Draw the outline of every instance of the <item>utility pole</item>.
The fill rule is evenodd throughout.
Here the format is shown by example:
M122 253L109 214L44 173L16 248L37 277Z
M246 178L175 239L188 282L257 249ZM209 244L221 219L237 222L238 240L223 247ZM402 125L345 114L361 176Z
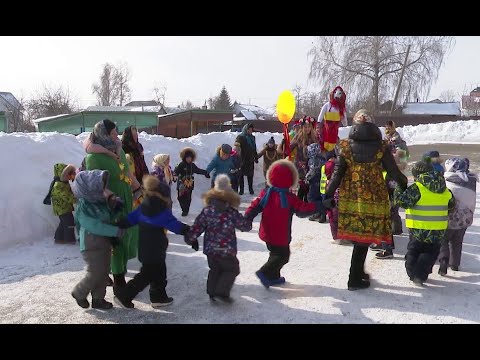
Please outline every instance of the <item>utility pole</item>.
M396 91L394 99L392 105L391 111L391 115L393 114L396 104L398 96L401 86L402 81L404 74L405 69L407 62L410 49L411 45L408 45L406 54L403 66L401 72L399 82Z

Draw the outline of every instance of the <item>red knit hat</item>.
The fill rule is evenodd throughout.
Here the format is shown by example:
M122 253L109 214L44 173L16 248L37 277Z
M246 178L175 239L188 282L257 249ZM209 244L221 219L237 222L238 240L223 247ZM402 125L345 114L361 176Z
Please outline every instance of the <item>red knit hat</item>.
M285 160L279 160L273 163L270 167L267 173L268 184L275 187L288 189L293 187L297 185L298 179L298 172L293 164L289 161L284 159Z

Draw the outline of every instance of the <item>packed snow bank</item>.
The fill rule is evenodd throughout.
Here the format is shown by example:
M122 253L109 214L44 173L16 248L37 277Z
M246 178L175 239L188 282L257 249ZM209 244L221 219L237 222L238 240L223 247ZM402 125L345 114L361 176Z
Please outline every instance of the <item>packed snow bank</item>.
M70 163L79 166L85 154L81 143L89 134L85 133L76 137L72 135L55 133L18 133L10 134L0 133L0 147L2 174L0 181L0 249L17 244L30 244L46 237L53 237L59 219L53 215L52 207L44 205L43 201L53 177L53 167L56 162ZM215 153L216 148L223 143L233 144L238 133L225 132L221 133L200 134L187 139L174 139L156 135L140 134L139 139L145 149L145 160L150 170L154 155L161 153L170 154L172 167L178 164L180 150L187 146L193 147L197 152L197 166L205 168ZM200 195L210 188L210 180L197 175L191 211L199 211L202 207ZM273 136L277 142L281 140L281 134L261 133L256 135L258 150ZM262 170L263 159L256 165L254 183L256 187L264 182ZM176 199L176 187L172 186L173 198ZM175 200L174 213L178 214L178 204Z
M51 207L42 204L53 176L53 165L58 162L71 163L79 167L85 154L81 142L90 134L86 133L77 136L54 133L18 133L10 134L0 133L0 161L2 168L2 175L0 181L0 249L20 243L32 243L40 239L53 236L58 220L53 214ZM233 144L238 133L228 132L201 134L185 139L177 139L143 133L139 137L145 151L145 160L150 169L153 157L160 152L170 154L172 167L179 163L179 151L188 145L197 151L197 166L205 168L215 153L216 148L223 143ZM408 126L397 129L409 145L416 144L438 142L464 143L469 142L480 143L480 120L471 120L430 125ZM196 184L191 208L193 213L198 212L202 206L200 195L210 188L210 180L196 175ZM256 133L258 152L272 135L278 144L282 138L282 133ZM264 182L262 167L263 159L255 167L254 187L258 190ZM350 128L340 128L340 137L346 137ZM174 214L179 215L178 202L174 201ZM176 198L175 186L172 186L173 198Z
M397 130L408 145L414 145L438 143L452 143L475 144L480 143L480 120L468 120L464 121L448 122L436 124L425 124L413 126L410 125L397 128ZM351 127L340 128L339 135L341 139L347 138ZM385 135L384 127L380 127L380 128L384 137Z

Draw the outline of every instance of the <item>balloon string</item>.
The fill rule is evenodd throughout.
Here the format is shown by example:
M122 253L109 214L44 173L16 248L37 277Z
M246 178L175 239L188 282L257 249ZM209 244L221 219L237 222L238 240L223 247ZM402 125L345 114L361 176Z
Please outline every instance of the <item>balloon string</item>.
M291 156L290 145L290 140L288 130L288 126L287 124L283 124L284 126L284 133L285 145L284 152L287 157L291 160L290 154Z

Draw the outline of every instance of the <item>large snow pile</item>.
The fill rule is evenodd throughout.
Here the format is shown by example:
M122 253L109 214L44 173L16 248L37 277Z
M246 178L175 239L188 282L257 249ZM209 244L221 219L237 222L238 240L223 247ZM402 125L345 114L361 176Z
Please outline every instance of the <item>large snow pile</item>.
M466 121L462 121L448 122L436 124L425 124L413 126L409 125L397 128L397 130L408 145L415 145L437 143L461 143L465 144L474 143L480 143L480 120L468 120ZM340 139L347 138L351 127L341 127L339 133ZM380 127L383 137L385 134L384 127Z
M72 135L55 133L18 133L10 134L0 133L0 147L2 174L0 181L0 249L13 245L23 243L30 244L47 236L53 237L55 229L58 224L58 218L53 215L52 208L43 204L43 200L48 191L51 182L53 178L53 167L56 162L70 163L79 166L85 154L81 142L90 134L84 133L76 137ZM187 139L174 139L156 135L140 134L139 138L145 150L145 160L150 170L154 155L161 153L170 154L172 167L180 162L179 155L181 149L187 146L193 147L197 152L196 165L204 169L212 158L217 147L223 143L233 144L238 133L225 132L221 133L200 134ZM195 211L202 208L200 195L210 188L210 179L197 175L193 201L191 209ZM274 136L277 142L281 141L282 134L258 133L256 137L259 151L270 137ZM262 167L263 159L256 166L254 184L258 185L264 181ZM178 215L178 206L174 206L174 213ZM174 186L172 186L173 195L176 200L176 194Z
M77 136L54 133L18 133L10 134L0 133L0 147L2 174L0 181L0 249L19 243L32 243L47 236L52 236L59 220L53 215L51 207L42 204L53 176L53 165L58 162L71 163L79 167L85 154L81 142L89 135L86 133ZM196 163L200 168L205 168L215 153L216 148L223 143L233 144L238 133L226 132L201 134L185 139L177 139L143 133L139 137L145 151L145 160L150 169L153 156L159 153L170 153L172 167L179 163L179 151L188 145L197 151L198 157ZM480 120L471 120L430 125L408 126L397 129L409 144L441 142L480 142ZM200 195L210 187L210 180L197 175L191 210L196 213L202 206ZM256 133L257 147L259 151L272 135L278 144L283 137L280 133ZM259 186L264 182L261 159L255 169L254 185ZM348 136L349 127L340 129L340 138ZM174 213L178 215L179 207L174 205ZM175 199L175 189L172 185Z

